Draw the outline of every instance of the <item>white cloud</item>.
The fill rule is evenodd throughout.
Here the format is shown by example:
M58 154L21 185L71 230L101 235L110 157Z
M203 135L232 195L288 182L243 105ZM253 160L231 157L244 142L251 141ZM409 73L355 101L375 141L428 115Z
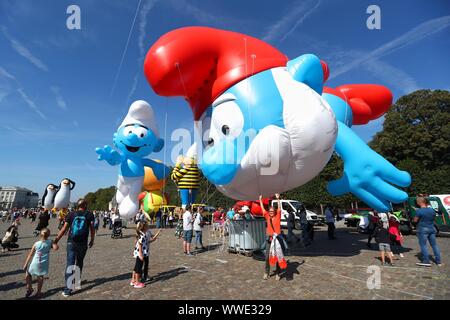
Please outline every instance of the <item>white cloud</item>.
M39 115L42 119L47 120L47 118L39 109L36 105L34 101L29 98L24 91L23 88L19 88L16 90L26 103L30 108L31 109Z
M51 91L55 96L58 107L62 109L63 110L67 111L68 109L67 105L60 91L60 88L56 86L51 86L50 89Z
M16 81L16 78L8 72L2 67L0 67L0 74L4 77L9 79L12 80Z
M146 47L145 42L146 35L147 17L149 13L154 6L157 2L157 0L150 0L145 3L140 12L139 17L139 31L138 40L139 56L137 62L139 67L139 71L134 76L131 89L128 95L126 103L128 104L136 90L140 73L141 73L142 66L145 54Z
M182 13L192 16L196 20L202 23L211 24L224 23L226 19L224 17L215 15L200 8L187 1L183 0L170 0L169 2L174 9Z
M375 60L394 52L400 49L424 39L445 29L450 26L450 16L445 16L427 21L415 27L409 31L389 42L388 42L374 50L363 56L353 60L349 63L345 64L334 70L330 76L330 79L335 78L342 74L371 60Z
M0 76L1 76L15 83L17 87L16 91L21 97L28 106L42 118L42 119L47 120L47 118L40 110L36 105L35 102L28 97L23 88L19 82L16 77L7 71L2 67L0 67ZM12 92L7 92L8 95ZM0 101L5 97L3 95L3 97Z
M133 19L132 24L130 28L128 36L121 58L114 80L113 85L111 89L110 96L112 97L114 93L117 83L122 67L126 53L127 53L129 44L134 27L139 10L142 0L139 0L138 5L137 4L135 15Z
M373 74L373 75L389 84L391 86L397 88L405 94L408 94L421 88L417 83L415 79L408 74L402 70L382 61L373 59L368 61L364 64L364 68Z
M10 43L12 47L16 52L27 60L34 65L39 69L46 72L49 70L48 67L27 48L16 39L9 34L6 27L5 26L1 26L1 28L3 35L7 38Z
M262 40L268 42L273 41L280 38L280 41L284 41L289 35L293 33L300 24L304 22L307 17L317 10L321 3L321 0L315 1L310 0L308 1L297 1L291 10L282 18L274 24L269 27L267 32L262 38Z

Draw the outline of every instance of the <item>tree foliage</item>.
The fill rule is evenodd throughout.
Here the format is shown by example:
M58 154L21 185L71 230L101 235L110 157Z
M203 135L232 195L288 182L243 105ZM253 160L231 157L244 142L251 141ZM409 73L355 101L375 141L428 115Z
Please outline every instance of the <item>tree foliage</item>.
M101 188L94 192L90 192L83 197L87 201L89 210L108 210L108 205L111 200L112 200L114 195L115 195L116 189L114 186L112 186L108 188Z
M419 90L402 97L393 105L386 115L382 131L377 133L370 145L375 150L399 168L407 171L411 174L413 182L407 191L411 196L419 193L434 194L449 193L450 187L450 92L443 90Z

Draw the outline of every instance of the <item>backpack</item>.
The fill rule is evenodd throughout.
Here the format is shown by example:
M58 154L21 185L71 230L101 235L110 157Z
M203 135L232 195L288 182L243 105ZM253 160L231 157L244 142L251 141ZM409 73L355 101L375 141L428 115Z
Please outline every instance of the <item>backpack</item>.
M88 221L87 218L87 213L85 212L81 214L77 213L75 216L71 225L71 237L74 242L82 242L86 241L88 237L89 227Z

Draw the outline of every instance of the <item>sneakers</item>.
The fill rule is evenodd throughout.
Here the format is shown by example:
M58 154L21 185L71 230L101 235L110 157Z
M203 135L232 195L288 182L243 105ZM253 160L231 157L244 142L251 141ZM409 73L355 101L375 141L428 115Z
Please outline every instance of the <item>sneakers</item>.
M431 267L431 263L429 263L417 262L416 265L420 266Z
M442 263L437 263L438 268L439 267L443 267L445 265Z
M141 289L139 288L144 288L145 286L145 284L141 282L137 282L139 283L135 283L134 288Z
M187 252L186 255L188 256L192 256L194 255L190 252Z
M142 278L141 281L142 283L146 283L146 282L154 280L153 279L153 277L145 277L147 278Z
M404 257L403 253L400 253L400 257L403 258L404 258Z
M277 274L275 277L275 280L278 281L282 278L279 277L281 276Z
M34 290L32 289L28 290L27 291L25 297L27 298L31 296Z
M62 292L62 296L65 297L69 297L71 295L71 291L66 291L66 290Z
M269 276L266 272L263 277L263 280L268 280Z
M130 286L134 286L136 283L133 281L131 281L130 284Z

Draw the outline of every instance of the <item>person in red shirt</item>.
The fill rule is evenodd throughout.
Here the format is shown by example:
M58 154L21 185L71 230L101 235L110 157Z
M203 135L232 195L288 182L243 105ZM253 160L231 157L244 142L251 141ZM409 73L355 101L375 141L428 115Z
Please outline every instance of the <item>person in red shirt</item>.
M399 253L399 256L403 258L404 256L402 252L402 243L403 237L399 229L400 225L400 223L397 217L396 217L392 214L390 214L389 221L388 220L389 225L388 230L390 236L391 244L392 248L396 250L395 251Z
M270 206L269 211L265 211L262 201L262 196L260 195L259 199L261 208L265 219L267 223L266 233L267 237L266 249L265 254L265 260L266 262L265 267L265 271L263 279L266 280L269 278L270 270L270 265L269 260L271 243L275 237L281 234L281 209L281 203L279 194L274 195L278 201L278 209L276 209L272 206ZM276 269L275 273L277 282L280 279L280 275L281 267L278 261L276 264Z

